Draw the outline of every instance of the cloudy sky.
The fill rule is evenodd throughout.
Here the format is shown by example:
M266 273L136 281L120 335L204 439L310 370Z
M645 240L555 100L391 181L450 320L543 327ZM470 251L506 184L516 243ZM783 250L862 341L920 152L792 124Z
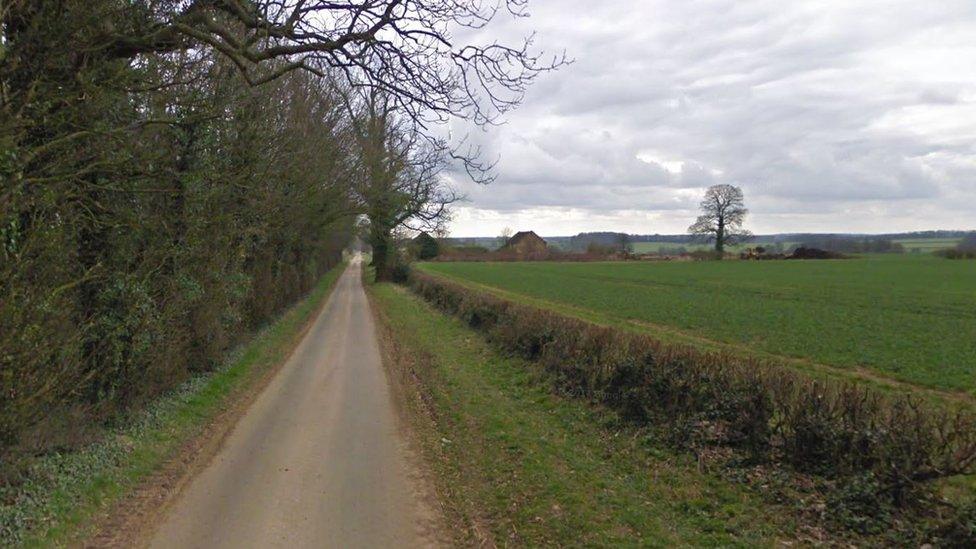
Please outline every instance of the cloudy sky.
M521 108L507 116L506 126L473 135L490 157L499 157L496 182L487 187L455 180L469 199L456 210L452 236L496 236L504 226L553 236L592 230L617 230L635 233L682 233L694 219L703 188L720 182L741 185L752 213L747 226L755 232L888 232L908 230L976 228L976 2L969 0L896 1L668 0L531 0L529 20L501 20L491 28L492 35L510 38L538 30L538 46L552 51L565 49L575 63L536 82Z

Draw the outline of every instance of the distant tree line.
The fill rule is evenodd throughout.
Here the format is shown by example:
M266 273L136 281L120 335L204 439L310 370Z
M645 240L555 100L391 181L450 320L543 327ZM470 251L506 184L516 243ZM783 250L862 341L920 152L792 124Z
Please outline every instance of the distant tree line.
M634 239L629 234L618 232L588 232L579 234L570 238L568 244L569 251L585 251L593 253L632 252Z
M967 250L976 250L976 231L966 234L957 246L957 248Z
M229 347L302 295L339 260L357 219L366 219L380 277L387 275L386 245L398 229L440 225L454 196L439 177L448 161L484 183L490 179L476 152L444 141L425 129L454 115L488 124L517 103L536 74L561 64L558 59L544 63L521 46L454 44L450 26L483 27L498 11L478 1L406 0L350 3L261 0L6 0L0 4L0 413L0 462L12 447L43 449L68 443L68 436L219 362ZM508 10L520 14L525 1L511 0Z
M902 244L886 238L847 238L828 237L804 240L802 245L808 248L813 248L841 253L904 253L905 249Z
M970 231L956 230L932 230L928 231L918 231L899 233L888 233L873 235L878 238L882 238L894 240L915 239L946 239L963 238L970 234Z
M951 259L976 259L976 232L971 232L966 234L956 246L950 249L938 251L939 255Z

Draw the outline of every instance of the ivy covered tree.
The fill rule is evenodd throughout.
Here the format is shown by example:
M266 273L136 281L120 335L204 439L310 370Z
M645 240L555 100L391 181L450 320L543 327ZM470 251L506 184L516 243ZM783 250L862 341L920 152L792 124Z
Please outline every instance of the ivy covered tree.
M358 171L353 179L355 195L368 219L368 240L372 250L372 259L378 280L391 280L393 263L395 259L394 235L401 230L422 231L440 231L450 218L450 206L460 198L445 182L440 175L448 163L448 148L440 141L429 139L411 129L410 121L399 115L388 95L382 92L372 92L349 108L355 140L358 147Z

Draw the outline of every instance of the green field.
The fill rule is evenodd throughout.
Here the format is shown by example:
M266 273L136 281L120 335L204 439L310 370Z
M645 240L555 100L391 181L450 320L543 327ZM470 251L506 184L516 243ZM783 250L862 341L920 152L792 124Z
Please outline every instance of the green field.
M959 243L960 239L956 238L941 239L937 238L918 238L914 239L897 239L892 241L902 245L906 253L929 253L954 247ZM658 253L663 249L683 248L689 252L698 251L704 251L713 249L713 245L704 243L653 242L634 242L632 245L634 253ZM762 246L770 247L772 243L760 241L755 241L726 247L728 252L737 253L751 247ZM800 242L787 241L779 243L787 249L795 245L800 245Z
M604 323L621 323L649 331L663 338L709 347L809 361L812 367L824 365L938 389L976 392L976 261L947 261L927 255L897 255L833 261L546 263L437 263L421 265L421 269L493 288L519 298Z
M687 252L702 251L709 251L714 250L714 244L701 242L691 243L657 242L635 242L631 244L634 253L658 253L664 250L673 250L679 248L684 248ZM774 244L767 242L747 242L745 243L730 245L726 247L726 252L731 253L738 253L747 249L759 246L769 247ZM782 242L781 245L785 248L800 244L796 242Z
M907 253L931 253L936 251L955 247L959 243L961 239L957 238L951 239L942 239L933 238L929 239L900 239L893 241L902 245Z
M645 253L658 253L663 249L672 249L683 248L689 252L696 251L704 251L714 249L714 245L703 243L683 243L661 242L632 242L633 252L638 254ZM738 252L746 246L738 245L727 247L728 251L733 252Z

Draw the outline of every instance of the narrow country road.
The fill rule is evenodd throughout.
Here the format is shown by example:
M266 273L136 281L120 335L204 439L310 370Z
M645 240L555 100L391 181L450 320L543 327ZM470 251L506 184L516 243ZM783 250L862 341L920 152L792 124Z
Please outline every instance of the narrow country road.
M430 545L431 516L417 489L420 483L405 454L405 442L397 427L397 418L382 365L375 326L361 280L361 260L356 257L339 280L331 298L288 361L241 419L209 465L191 482L167 512L151 540L151 547L292 547L410 547Z

